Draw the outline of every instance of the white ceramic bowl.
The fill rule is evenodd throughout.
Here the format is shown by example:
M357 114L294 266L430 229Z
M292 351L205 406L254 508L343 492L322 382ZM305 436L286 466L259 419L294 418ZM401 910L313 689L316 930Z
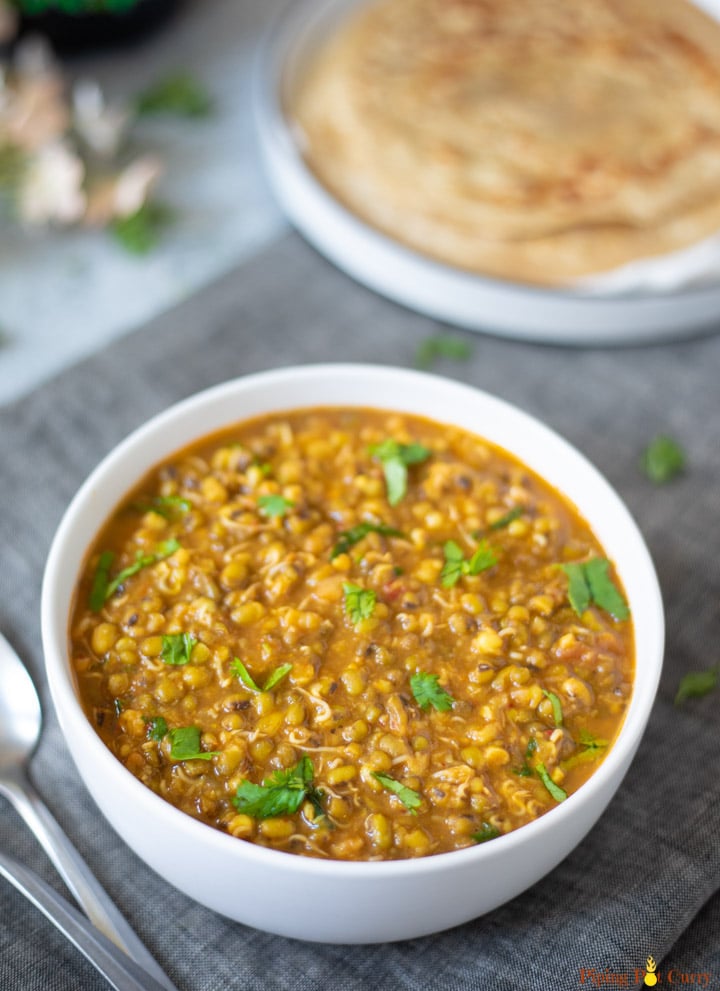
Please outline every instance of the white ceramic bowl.
M370 288L413 309L464 328L528 340L578 345L639 343L687 337L717 327L720 304L720 284L659 292L644 289L615 295L592 296L576 292L542 288L476 275L433 260L386 236L357 217L325 189L305 163L297 133L288 110L300 79L321 44L362 0L295 0L288 8L263 47L256 71L254 101L260 141L270 181L288 218L313 245L341 269ZM719 0L702 0L711 13L720 15Z
M416 937L459 924L490 910L525 890L559 863L593 826L619 785L636 750L653 704L662 664L664 624L661 598L653 565L637 527L617 495L582 455L542 424L508 404L463 384L413 371L362 365L320 365L273 371L238 379L192 397L149 421L111 452L82 486L62 520L48 558L42 595L42 632L50 688L65 739L84 782L104 815L129 846L154 870L191 897L223 915L261 929L301 939L335 942L377 942ZM471 430L513 453L574 502L615 563L630 601L636 632L637 674L627 717L615 745L594 775L579 791L538 820L487 844L426 858L389 862L332 862L273 851L228 836L179 811L141 784L100 741L79 704L68 654L68 626L74 588L88 547L122 495L152 466L192 440L243 419L266 412L320 405L369 405L423 415Z

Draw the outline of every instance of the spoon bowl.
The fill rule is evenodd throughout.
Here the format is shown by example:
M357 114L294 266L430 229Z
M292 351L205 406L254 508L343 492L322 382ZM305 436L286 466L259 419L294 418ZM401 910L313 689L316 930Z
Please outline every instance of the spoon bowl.
M26 668L5 638L0 633L0 684L2 688L0 695L0 774L10 773L26 766L38 742L42 724L42 715L39 699L33 682Z

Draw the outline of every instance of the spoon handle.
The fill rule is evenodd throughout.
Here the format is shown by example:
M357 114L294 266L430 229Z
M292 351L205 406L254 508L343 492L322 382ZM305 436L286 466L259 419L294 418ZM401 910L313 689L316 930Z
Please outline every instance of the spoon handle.
M168 991L178 991L113 903L27 778L15 774L12 779L3 778L0 788L34 834L77 901L96 928L137 963Z
M117 991L162 991L167 985L159 983L88 922L83 916L32 871L5 854L0 853L0 873L33 903L83 954L99 971Z

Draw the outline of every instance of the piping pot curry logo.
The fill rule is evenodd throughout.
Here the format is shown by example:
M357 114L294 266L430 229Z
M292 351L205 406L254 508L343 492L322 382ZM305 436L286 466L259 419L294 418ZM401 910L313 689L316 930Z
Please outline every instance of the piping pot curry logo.
M658 979L656 971L658 969L654 959L650 954L646 961L646 970L643 981L643 984L648 987L653 987L658 984Z
M609 968L581 967L579 973L579 985L588 988L654 988L658 986L667 986L678 989L709 988L713 975L705 971L692 971L671 967L660 972L653 956L649 955L645 962L645 967L638 967L625 971L614 971Z

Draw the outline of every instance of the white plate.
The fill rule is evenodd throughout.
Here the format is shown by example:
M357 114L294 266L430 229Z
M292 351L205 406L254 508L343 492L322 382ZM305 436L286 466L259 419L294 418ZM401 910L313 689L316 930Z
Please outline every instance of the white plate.
M428 259L370 227L340 204L317 180L304 161L287 113L288 99L310 57L360 0L296 0L273 30L262 50L255 78L255 106L262 149L274 191L290 220L319 251L356 280L396 301L428 315L468 329L539 342L581 345L641 343L688 337L713 328L720 329L720 287L589 298L567 291L551 290L478 276Z

